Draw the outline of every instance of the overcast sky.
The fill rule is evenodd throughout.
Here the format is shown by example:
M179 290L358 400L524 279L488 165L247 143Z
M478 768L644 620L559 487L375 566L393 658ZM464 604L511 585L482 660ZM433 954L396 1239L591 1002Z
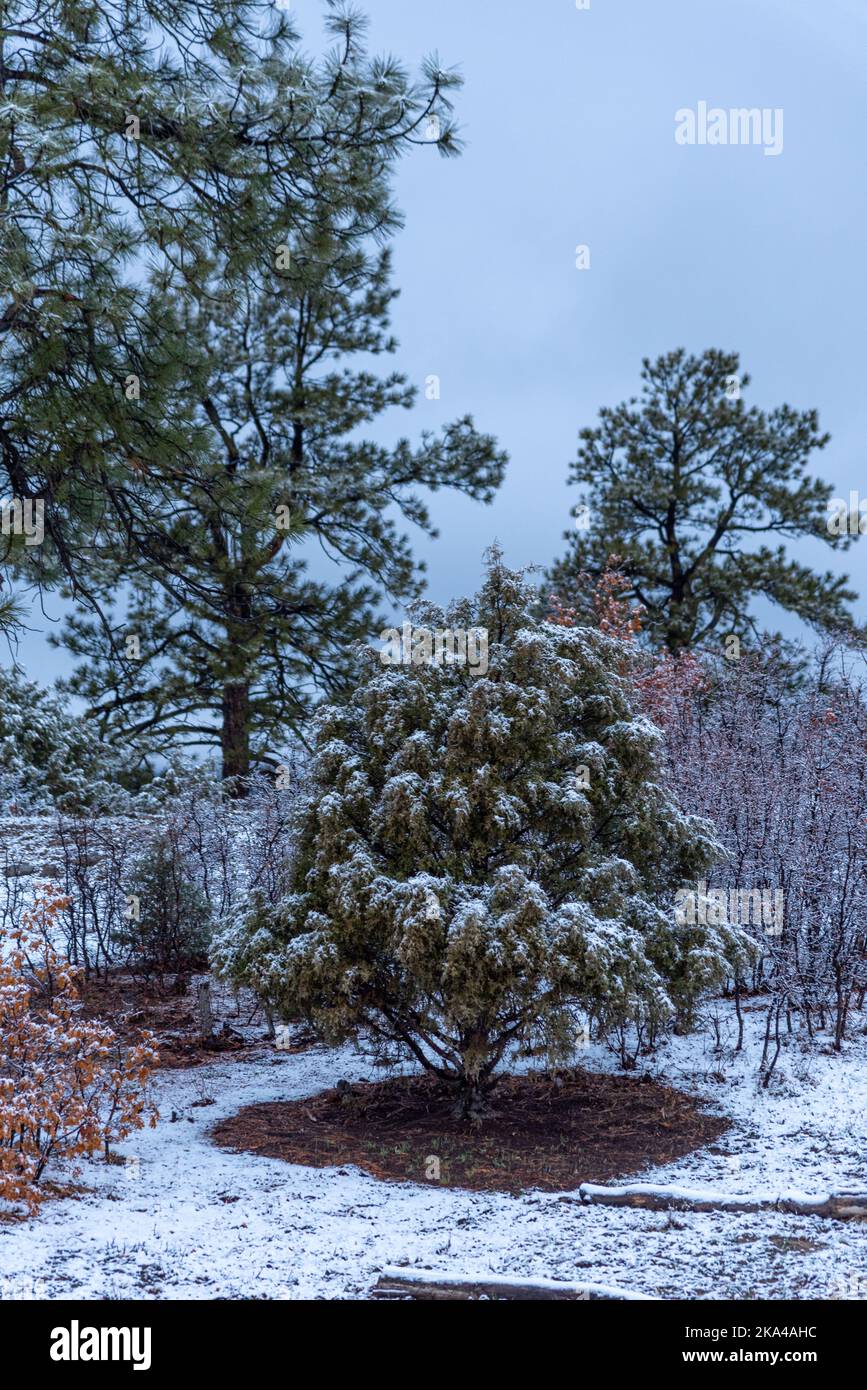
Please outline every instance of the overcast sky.
M391 51L411 65L436 49L444 66L459 65L466 83L457 100L467 150L457 162L423 149L401 163L396 196L407 218L395 247L395 279L402 291L393 316L401 347L395 363L420 385L434 372L441 378L441 398L386 420L379 436L412 435L469 411L512 455L507 480L491 508L439 492L432 502L441 537L416 547L428 562L430 595L441 602L478 586L484 547L498 537L510 564L549 563L561 550L575 492L565 484L580 428L638 388L641 359L677 347L737 349L753 379L746 403L816 408L833 441L815 465L843 497L854 487L867 497L867 394L865 390L865 172L867 7L862 0L592 0L584 11L573 0L366 0L372 49ZM682 146L675 142L675 111L706 101L709 106L783 109L783 149L776 157L757 147ZM867 599L866 543L837 556L817 541L800 547L800 558L818 567L846 570ZM29 672L45 681L67 664L34 635L20 653ZM321 44L320 0L291 0L309 49ZM577 244L590 247L590 270L575 269Z

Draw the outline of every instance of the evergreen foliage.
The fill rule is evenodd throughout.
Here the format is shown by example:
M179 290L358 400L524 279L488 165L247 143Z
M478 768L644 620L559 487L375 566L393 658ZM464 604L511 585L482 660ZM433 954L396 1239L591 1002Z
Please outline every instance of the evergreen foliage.
M828 532L831 486L805 473L811 454L827 445L828 436L820 433L817 414L783 405L767 413L745 403L742 394L751 379L740 371L738 354L709 350L696 358L680 349L643 364L641 397L600 411L600 425L581 431L581 446L569 480L584 489L568 553L550 572L551 588L571 603L579 576L601 577L612 554L631 585L627 596L643 604L643 627L650 639L674 652L732 634L741 637L759 633L751 602L762 596L819 629L844 630L854 626L847 604L856 598L844 577L817 573L787 555L785 545L765 543L810 537L840 548L850 540Z
M501 1060L518 1044L544 1049L552 1060L572 1055L582 1011L604 1032L623 1025L661 1025L679 1013L687 1020L697 993L723 978L727 955L741 947L739 931L675 926L670 908L676 888L700 874L715 852L706 824L682 815L663 782L659 732L634 706L629 642L596 630L539 621L532 588L494 553L483 589L475 600L419 613L427 627L486 628L490 645L488 674L476 676L456 662L384 668L376 651L365 654L365 676L348 702L323 709L317 717L311 780L291 892L276 907L256 901L240 926L234 921L216 938L214 962L229 979L254 986L277 1014L306 1015L331 1042L364 1033L424 1065L456 1093L462 1114L479 1116Z

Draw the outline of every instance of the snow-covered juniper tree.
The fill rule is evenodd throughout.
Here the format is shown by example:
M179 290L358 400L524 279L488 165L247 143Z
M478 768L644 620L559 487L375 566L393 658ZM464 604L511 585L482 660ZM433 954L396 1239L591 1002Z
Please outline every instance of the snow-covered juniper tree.
M103 811L121 810L127 800L126 789L134 790L143 779L131 757L101 741L96 729L68 707L56 691L46 690L25 679L15 668L0 667L0 813L15 808L20 812L40 811L56 806L68 811L88 807ZM4 848L4 837L0 832L0 858Z
M488 671L483 675L457 663L384 666L377 651L367 651L365 676L349 702L321 709L316 723L312 773L289 891L277 908L259 903L218 932L213 959L222 975L256 990L276 1015L306 1017L331 1042L360 1034L413 1058L453 1090L462 1115L481 1117L499 1064L516 1044L540 1046L553 1061L572 1055L582 1009L602 1033L627 1021L661 1021L688 1010L697 992L722 978L727 951L738 949L738 930L675 926L670 905L677 885L694 880L715 852L705 823L683 816L662 782L659 732L633 709L629 643L600 631L548 623L535 616L535 595L525 576L508 570L494 551L481 593L442 612L426 606L417 616L427 627L488 630Z

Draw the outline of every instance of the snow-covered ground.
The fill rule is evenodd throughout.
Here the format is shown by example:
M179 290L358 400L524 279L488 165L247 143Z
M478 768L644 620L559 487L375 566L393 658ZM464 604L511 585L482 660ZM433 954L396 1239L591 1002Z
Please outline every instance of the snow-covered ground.
M580 1205L573 1194L530 1193L520 1196L450 1190L431 1184L383 1183L353 1168L315 1170L216 1148L207 1135L216 1120L252 1102L304 1096L346 1079L382 1078L359 1053L320 1048L289 1055L264 1046L253 1054L226 1055L198 1069L160 1073L156 1090L162 1116L157 1130L139 1133L121 1148L131 1164L84 1164L85 1196L47 1202L38 1216L23 1224L0 1223L0 1295L6 1298L365 1298L384 1266L409 1265L454 1275L486 1273L604 1283L663 1298L867 1298L867 1231L864 1223L766 1213L752 1215L667 1213ZM756 1043L761 1014L752 1013L748 1052L735 1062L721 1063L706 1035L673 1041L651 1067L732 1117L735 1125L708 1148L634 1178L746 1194L793 1192L808 1194L867 1186L864 1115L867 1096L867 1039L860 1035L841 1057L787 1047L769 1093L756 1086ZM588 1048L581 1061L592 1071L614 1066L603 1049Z

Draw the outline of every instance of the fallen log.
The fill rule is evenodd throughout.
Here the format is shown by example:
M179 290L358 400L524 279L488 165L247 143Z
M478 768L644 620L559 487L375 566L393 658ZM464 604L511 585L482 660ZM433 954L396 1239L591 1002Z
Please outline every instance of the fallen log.
M652 1296L628 1291L612 1286L589 1282L577 1283L540 1278L534 1279L494 1275L449 1275L433 1271L400 1267L386 1267L382 1272L370 1296L375 1300L471 1301L482 1299L524 1301L534 1300L579 1301L617 1300L622 1301L656 1300Z
M815 1196L782 1193L759 1196L724 1194L706 1190L647 1184L630 1184L619 1187L609 1187L585 1183L580 1186L575 1197L568 1198L592 1205L624 1206L653 1210L678 1210L698 1213L716 1211L742 1213L769 1211L842 1220L855 1219L867 1220L867 1191L829 1193Z

